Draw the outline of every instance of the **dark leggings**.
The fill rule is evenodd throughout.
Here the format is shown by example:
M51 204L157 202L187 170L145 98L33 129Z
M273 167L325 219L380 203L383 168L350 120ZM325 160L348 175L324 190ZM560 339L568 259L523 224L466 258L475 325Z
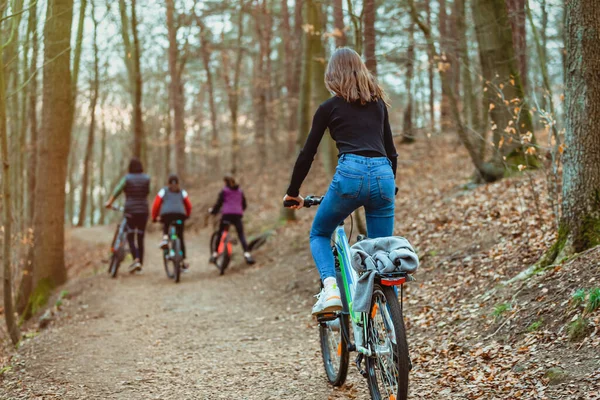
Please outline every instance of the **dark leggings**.
M168 230L171 223L180 220L182 224L174 224L178 238L180 239L181 244L181 248L184 258L186 258L186 250L184 238L184 222L185 216L179 215L165 215L161 217L161 222L163 222L163 234L168 236Z
M221 237L227 223L235 226L240 242L243 248L244 252L248 252L248 245L245 236L243 226L242 215L230 214L223 214L221 220L219 231L219 237Z
M144 233L148 219L148 213L143 214L130 214L127 218L127 223L129 232L127 236L132 256L135 259L139 259L143 265L144 253ZM137 235L137 246L136 248L135 238Z

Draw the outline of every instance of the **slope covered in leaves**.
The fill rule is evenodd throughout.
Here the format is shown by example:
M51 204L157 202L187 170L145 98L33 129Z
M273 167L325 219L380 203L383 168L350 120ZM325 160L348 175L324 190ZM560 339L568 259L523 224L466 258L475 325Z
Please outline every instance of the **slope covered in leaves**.
M453 138L444 137L399 148L398 187L395 234L405 236L417 247L423 264L416 275L417 281L408 285L405 313L414 367L411 384L413 396L426 399L567 399L600 399L600 311L587 313L585 332L579 337L571 336L573 322L582 315L586 300L574 305L571 297L578 290L589 291L600 284L597 262L599 251L594 250L581 257L543 271L526 280L506 285L509 280L536 262L555 239L554 219L548 199L545 177L542 171L527 173L484 186L469 186L473 171L469 160ZM316 290L318 278L308 251L308 231L315 211L298 212L299 223L280 230L278 237L263 253L291 271L287 290L307 294ZM309 179L302 193L322 193L327 186L319 174L317 179Z

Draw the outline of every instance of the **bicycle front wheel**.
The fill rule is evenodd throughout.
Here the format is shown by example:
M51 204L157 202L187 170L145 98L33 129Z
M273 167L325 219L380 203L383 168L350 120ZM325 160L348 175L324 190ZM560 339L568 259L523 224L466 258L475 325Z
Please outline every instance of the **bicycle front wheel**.
M324 366L329 383L334 386L342 386L346 380L349 361L349 354L346 337L344 333L348 334L349 330L349 315L340 313L337 318L331 321L321 322L319 327L321 350Z
M179 238L178 238L173 243L174 247L175 255L173 258L174 274L174 279L175 283L179 283L180 281L181 269L181 265L183 258L181 247L181 242Z
M368 357L366 361L368 384L372 400L406 400L408 396L409 370L409 357L405 329L402 312L394 288L375 284L371 300L371 309L368 315L367 328L367 341L373 352L372 356Z

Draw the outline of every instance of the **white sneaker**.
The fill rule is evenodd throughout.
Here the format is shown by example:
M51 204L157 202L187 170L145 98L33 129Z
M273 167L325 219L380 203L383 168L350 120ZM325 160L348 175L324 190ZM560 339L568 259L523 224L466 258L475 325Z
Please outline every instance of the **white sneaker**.
M319 294L315 296L318 300L312 309L312 315L316 316L325 313L337 312L342 310L342 306L341 295L337 284L336 284L323 288Z

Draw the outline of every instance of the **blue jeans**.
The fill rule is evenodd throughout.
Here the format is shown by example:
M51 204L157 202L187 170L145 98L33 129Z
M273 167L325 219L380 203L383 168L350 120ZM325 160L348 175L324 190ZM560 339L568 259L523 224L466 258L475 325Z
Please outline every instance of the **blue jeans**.
M331 249L331 237L337 226L353 212L360 207L364 205L366 213L367 233L368 238L375 238L393 235L395 182L390 160L385 157L370 158L351 154L344 154L339 159L335 174L323 201L318 208L310 233L310 244L313 257L322 280L336 276L334 259Z

